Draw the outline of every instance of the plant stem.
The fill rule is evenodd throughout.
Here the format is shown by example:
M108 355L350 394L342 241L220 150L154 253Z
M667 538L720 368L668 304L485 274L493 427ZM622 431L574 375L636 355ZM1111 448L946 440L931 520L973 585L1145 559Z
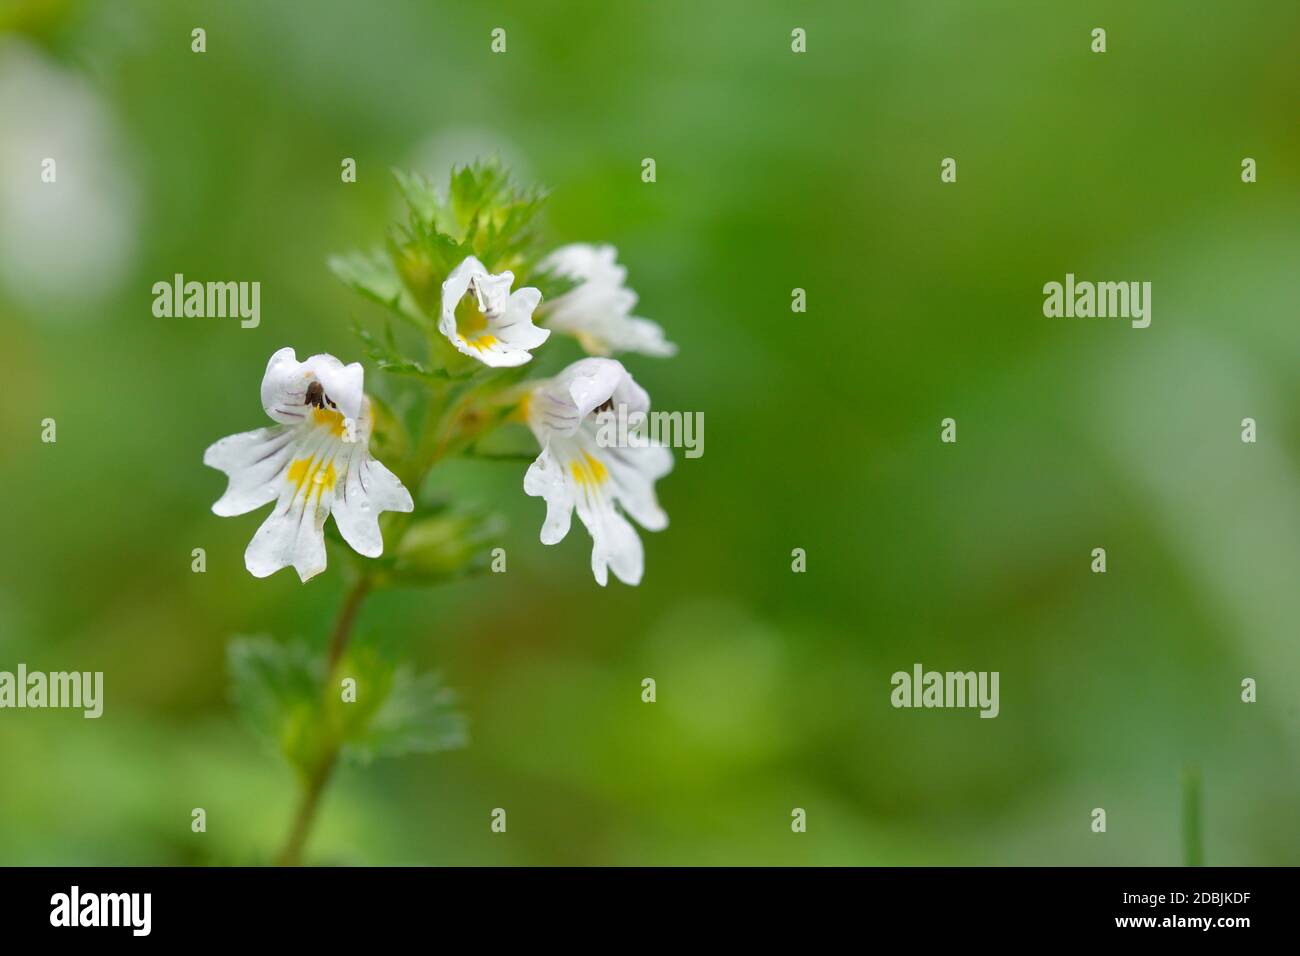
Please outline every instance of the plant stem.
M442 433L453 402L453 386L451 382L440 382L433 386L418 442L414 451L409 475L411 488L418 489L438 458Z
M297 866L300 862L303 848L310 833L322 794L331 776L338 757L338 744L333 742L305 782L301 799L294 817L289 837L276 861L279 866ZM372 588L372 578L362 573L345 598L331 635L323 686L327 693L334 672L350 637L359 609Z
M275 863L279 866L300 866L301 855L312 826L323 791L331 775L337 756L337 749L333 749L307 781L294 819L289 837Z
M350 637L357 613L372 587L372 580L368 574L362 574L347 595L342 606L330 639L326 668L326 683L332 675Z

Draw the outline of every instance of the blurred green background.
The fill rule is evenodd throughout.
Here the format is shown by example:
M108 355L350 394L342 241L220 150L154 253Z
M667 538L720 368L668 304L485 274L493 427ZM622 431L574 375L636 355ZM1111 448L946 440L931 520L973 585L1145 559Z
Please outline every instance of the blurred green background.
M199 461L213 439L265 424L256 388L274 348L361 357L348 323L379 316L326 272L327 255L376 243L398 209L390 166L441 175L450 163L498 152L522 180L551 186L550 237L615 243L646 314L681 345L677 359L624 358L660 408L705 412L705 451L658 485L672 526L645 539L648 571L640 588L594 585L582 528L553 549L538 543L542 503L522 494L522 463L456 464L433 473L433 485L508 516L509 572L442 588L373 596L358 627L394 636L458 690L472 726L470 749L343 771L328 795L308 855L312 862L372 864L1178 864L1181 768L1201 768L1207 863L1300 864L1300 330L1295 319L1300 194L1296 3L690 2L57 2L0 0L0 296L5 380L0 669L105 671L106 713L96 722L69 711L0 711L0 865L265 862L282 841L297 796L289 769L240 724L229 703L223 649L234 633L323 639L342 595L342 560L304 587L289 570L259 582L243 570L242 551L264 513L220 520L209 512L225 481ZM1001 671L1001 716L891 708L889 675L918 661L931 669ZM1153 282L1153 324L1043 318L1041 287L1064 276ZM262 322L152 317L151 285L180 271L188 278L261 281ZM38 182L44 156L59 156L58 192ZM1089 574L1090 549L1108 548L1109 573ZM959 443L940 445L939 421L957 419ZM1108 834L1089 832L1091 808L1108 810ZM958 159L958 183L938 182L944 156ZM508 809L508 834L489 832L492 808ZM58 420L58 444L39 442L42 418ZM208 833L190 832L190 808L207 809ZM1089 52L1094 26L1108 29L1108 53ZM1245 416L1259 421L1259 443L1239 441ZM190 573L193 547L207 548L208 573ZM791 28L807 29L808 53L790 52ZM790 313L792 288L807 289L808 313ZM807 809L808 833L791 833L791 808ZM1258 160L1258 183L1239 181L1244 156ZM1258 704L1238 699L1246 676L1259 681ZM643 677L658 680L658 703L640 702ZM488 52L496 26L507 29L508 53ZM340 159L351 156L360 181L340 183ZM207 53L189 51L193 27L207 29ZM794 547L808 550L807 574L790 572ZM657 159L658 182L640 181L645 156Z

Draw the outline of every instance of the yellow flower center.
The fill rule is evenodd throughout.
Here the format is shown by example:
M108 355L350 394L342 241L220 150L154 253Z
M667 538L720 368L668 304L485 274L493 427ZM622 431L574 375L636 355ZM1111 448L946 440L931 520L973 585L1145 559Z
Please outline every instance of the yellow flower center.
M608 470L602 462L583 451L581 460L576 458L570 461L569 465L571 473L579 486L598 486L604 483L609 477Z
M480 351L496 343L498 338L486 331L488 327L488 316L483 310L483 304L472 282L470 287L457 305L455 312L458 336L464 344Z
M333 409L319 408L313 408L313 419L316 425L328 428L335 437L342 438L345 433L345 419L341 412Z
M295 486L295 494L302 493L309 498L314 492L319 498L323 491L334 487L337 479L337 474L331 462L324 462L322 458L314 457L294 460L289 467L287 475L288 481Z

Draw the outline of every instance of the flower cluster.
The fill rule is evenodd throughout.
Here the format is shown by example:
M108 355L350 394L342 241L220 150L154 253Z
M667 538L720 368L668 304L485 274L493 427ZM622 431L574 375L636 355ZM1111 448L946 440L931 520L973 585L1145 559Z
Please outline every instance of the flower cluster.
M654 483L672 469L672 455L663 447L605 447L595 439L602 417L620 405L630 412L648 412L650 398L613 354L633 352L662 358L676 352L657 323L631 314L638 300L612 247L571 244L537 256L531 224L542 197L518 191L498 167L488 163L454 170L446 198L415 177L397 177L410 209L410 223L394 232L388 254L342 256L330 264L340 278L425 334L430 362L414 361L400 351L390 326L383 344L361 331L368 353L382 371L419 380L430 398L419 441L387 443L412 450L392 471L370 454L378 402L364 392L364 368L322 353L300 361L291 347L272 354L261 385L262 407L276 425L226 437L205 450L204 463L228 475L228 489L212 507L216 515L233 516L276 503L246 549L245 566L258 578L292 565L304 582L326 568L325 523L332 514L340 537L360 555L376 559L385 553L380 514L413 512L417 506L401 474L415 491L435 462L456 450L470 453L494 427L512 421L525 423L541 449L523 475L523 491L546 502L540 541L554 545L568 534L574 510L592 537L591 567L598 584L606 585L609 571L626 584L639 584L645 564L642 543L629 518L651 532L666 527L668 518L658 502ZM588 354L549 377L520 382L517 373L554 334L571 337ZM548 297L534 284L515 288L517 272L549 288ZM405 428L394 416L386 417L395 432Z

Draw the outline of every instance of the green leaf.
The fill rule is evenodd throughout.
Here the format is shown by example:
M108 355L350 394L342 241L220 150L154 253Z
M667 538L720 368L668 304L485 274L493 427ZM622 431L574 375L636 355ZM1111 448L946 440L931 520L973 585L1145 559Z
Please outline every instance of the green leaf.
M501 164L490 160L452 169L446 200L419 174L393 170L394 179L408 209L407 222L391 229L387 253L353 254L331 258L330 267L348 286L425 329L433 328L441 311L442 283L458 264L473 254L492 272L515 271L517 282L526 275L539 243L535 222L547 196L542 190L517 188Z
M499 272L509 269L518 273L524 268L537 243L535 221L547 198L546 193L539 189L521 189L514 184L508 172L494 159L455 168L452 172L449 190L450 219L458 231L462 244L470 248L491 272Z
M342 757L364 765L376 759L416 753L431 753L464 747L468 744L467 719L455 708L456 696L435 672L416 675L410 667L394 665L390 660L362 648L346 662L340 673L350 668L357 676L357 700L352 703L339 703L346 715L343 731Z
M455 221L461 228L466 228L488 208L499 203L513 193L508 174L498 161L488 160L455 167L451 172L449 195L451 211Z
M426 228L414 222L411 228L396 227L390 240L390 251L396 272L408 293L426 316L438 316L441 312L442 284L454 268L473 252L471 248L432 226ZM430 326L436 324L431 317L427 321Z
M498 546L506 529L505 521L500 515L475 509L445 510L418 520L407 529L396 551L392 572L396 580L403 583L426 584L449 580L488 570L493 548Z
M308 773L328 747L327 735L320 723L320 663L304 643L282 644L265 635L233 638L228 647L227 658L232 684L232 697L239 712L255 733L285 757L299 772Z
M404 200L414 220L427 230L436 227L439 214L444 207L444 202L425 178L417 173L410 173L394 168L392 173Z
M381 249L368 254L357 251L330 257L327 261L328 267L344 284L422 329L430 328L431 323L420 310L415 300L407 289L388 255Z
M457 699L456 693L443 684L440 675L433 673L415 674L408 668L400 666L394 674L389 694L362 736L348 743L348 755L364 760L414 753L429 753L465 747L468 743L468 722L464 715L454 709Z
M279 643L265 636L235 638L227 649L233 696L240 712L257 734L277 748L304 777L326 763L337 749L343 759L366 763L378 758L413 753L430 753L467 745L467 719L455 709L455 695L434 672L417 676L409 667L397 664L393 650L374 638L355 638L324 687L322 654L301 641ZM344 679L353 680L355 693L344 697Z
M379 370L395 375L421 378L429 381L444 380L449 376L445 370L432 368L416 360L407 358L398 352L390 331L382 342L372 333L358 322L354 321L352 327L353 334L362 342L366 356L371 359Z

